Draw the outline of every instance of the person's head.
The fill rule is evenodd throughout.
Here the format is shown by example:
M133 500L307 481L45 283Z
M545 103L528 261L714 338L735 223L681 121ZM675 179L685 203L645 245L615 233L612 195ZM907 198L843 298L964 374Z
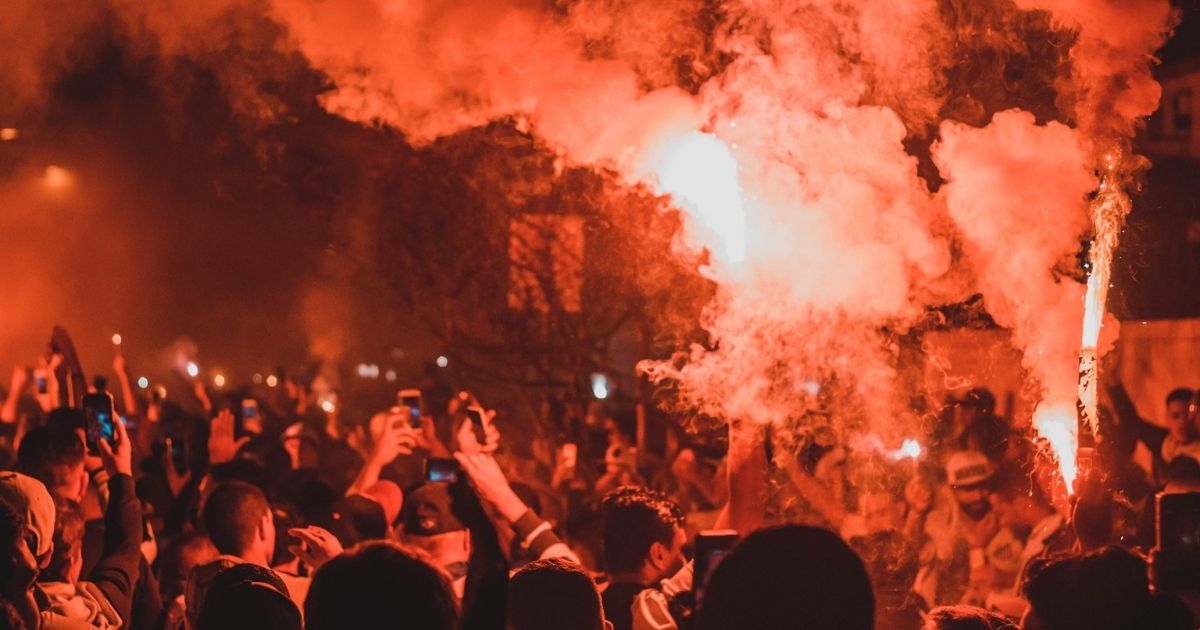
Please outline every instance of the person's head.
M562 557L533 561L515 573L510 580L508 588L507 630L604 630L606 623L598 591L592 579L580 565Z
M196 630L300 630L302 626L300 611L293 602L286 586L278 575L271 569L248 563L243 563L222 570L212 579L195 623Z
M1146 562L1131 552L1117 547L1110 547L1084 556L1069 556L1047 560L1032 566L1021 589L1030 606L1021 627L1029 630L1072 630L1080 627L1095 630L1113 630L1129 628L1153 628L1160 630L1191 628L1190 619L1181 619L1178 600L1168 597L1156 597L1150 592Z
M931 610L925 616L925 621L922 630L1018 630L1017 625L1002 616L978 607L963 605L937 607Z
M53 543L53 550L49 563L40 576L40 582L65 582L73 584L78 582L83 566L82 547L85 525L84 520L77 504L58 496L55 500L56 513Z
M38 563L33 551L37 546L37 542L31 539L30 533L24 508L14 504L5 497L0 495L0 599L12 603L27 628L38 628L38 610L33 598L33 586L38 573Z
M25 435L18 450L18 470L42 482L53 495L78 503L82 500L88 486L88 477L85 467L85 451L83 443L75 429L63 424L57 424L34 428Z
M373 541L358 546L332 559L318 569L313 577L304 606L304 614L307 630L355 630L359 628L378 627L381 620L396 619L392 627L428 630L455 630L457 626L457 604L447 575L413 552L391 542Z
M709 578L693 627L699 630L738 628L742 630L763 630L801 626L809 630L871 630L874 625L875 606L871 583L861 560L837 535L823 529L797 525L789 525L756 531L735 545Z
M1190 388L1181 387L1171 390L1166 399L1166 424L1172 435L1179 439L1188 441L1196 437L1197 428L1190 423L1188 411L1194 392Z
M604 517L603 552L606 571L615 579L651 584L676 572L683 564L682 550L686 540L683 524L683 515L678 505L666 497L648 488L626 486L613 491L604 498L603 505Z
M470 552L470 536L466 526L455 513L449 485L445 483L431 482L420 485L409 492L403 503L404 540L408 544L418 548L427 553L438 566L445 568L460 566L468 560Z
M53 548L53 539L55 524L55 506L53 498L41 482L31 477L15 472L2 472L0 476L0 499L6 501L22 516L25 529L23 536L37 560L37 568L45 567L50 559Z
M203 518L207 534L214 545L222 554L237 556L247 561L269 566L275 546L275 530L272 513L266 497L258 487L242 481L230 481L218 485L206 498L203 509Z
M946 464L947 479L957 503L964 514L975 521L983 518L992 508L989 498L993 473L992 466L986 455L977 451L957 451L949 457Z
M158 557L158 578L164 601L169 601L184 592L188 577L196 566L208 563L217 558L219 552L206 535L200 532L193 531L174 538Z
M867 488L859 494L858 499L859 514L863 519L867 534L900 529L903 525L904 517L904 502L898 499L898 494L890 491L881 486Z
M1015 474L1002 476L995 485L995 489L989 496L993 508L996 512L1001 526L1007 527L1020 538L1026 538L1035 526L1044 519L1055 512L1037 480L1029 476Z

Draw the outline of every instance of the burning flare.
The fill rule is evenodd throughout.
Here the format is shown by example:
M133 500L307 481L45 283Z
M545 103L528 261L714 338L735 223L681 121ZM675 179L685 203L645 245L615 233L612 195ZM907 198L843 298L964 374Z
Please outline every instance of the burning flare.
M667 142L654 151L650 159L652 170L657 174L658 192L672 195L678 204L689 213L688 242L708 247L715 260L729 266L744 262L746 254L746 219L741 187L738 180L738 164L729 146L714 135L698 132L692 132Z

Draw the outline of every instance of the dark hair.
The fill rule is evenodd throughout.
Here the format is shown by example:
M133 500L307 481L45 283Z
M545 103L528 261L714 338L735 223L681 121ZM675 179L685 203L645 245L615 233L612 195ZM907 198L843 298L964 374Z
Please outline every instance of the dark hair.
M82 410L68 407L61 407L47 413L45 426L57 428L64 428L73 431L77 429L82 430L86 428L86 417Z
M230 481L218 485L207 498L203 510L203 518L208 536L221 554L240 555L248 548L252 541L256 530L264 515L269 513L270 507L262 490L251 484L239 481Z
M1166 405L1175 402L1180 402L1186 405L1190 404L1195 392L1191 389L1186 387L1179 387L1170 391L1166 398Z
M302 630L302 622L299 610L292 600L270 583L254 579L244 579L232 580L228 583L217 584L222 574L230 572L237 566L220 573L213 582L197 619L196 630Z
M872 630L874 623L875 602L869 578L862 562L840 537L824 529L797 525L789 525L756 531L735 545L711 575L693 628L699 630L721 630L732 628L743 630L768 630L801 626L809 630Z
M416 554L395 543L387 541L372 541L358 546L330 560L315 573L304 606L306 630L348 630L378 626L384 619L396 619L392 627L426 630L455 630L457 626L457 604L447 576Z
M13 553L9 552L19 544L24 544L23 539L27 521L23 511L19 511L6 500L0 498L0 588L12 584L14 572L19 568L14 563ZM12 594L0 592L0 596L8 596Z
M531 562L512 576L508 588L507 624L509 630L603 630L603 618L598 591L592 579L581 566L574 562L563 558L552 558Z
M1174 458L1167 464L1164 472L1164 476L1168 482L1183 483L1193 483L1200 482L1200 462L1190 456L1184 455L1179 455Z
M683 516L679 506L665 496L647 488L632 486L625 486L612 491L603 500L604 523L603 544L604 561L608 572L613 573L640 571L653 542L669 546L673 540L676 526L683 525Z
M1065 556L1032 568L1022 590L1041 629L1046 630L1069 630L1077 628L1096 630L1135 628L1154 628L1162 630L1175 627L1192 627L1177 618L1178 599L1154 596L1150 593L1146 562L1129 551L1116 547L1109 547L1084 556Z
M217 558L219 552L206 535L197 531L192 531L181 534L173 539L160 554L158 560L158 579L164 600L168 601L179 595L184 593L189 575L194 567L205 564Z
M62 486L73 481L68 477L72 470L83 465L85 455L83 443L75 430L63 425L49 425L32 429L22 438L17 455L18 461L17 470L40 481L50 489Z
M56 512L53 539L53 551L47 568L42 571L40 578L44 581L69 582L67 573L74 558L81 556L85 523L78 506L73 501L55 497Z
M922 630L1018 630L1018 626L1004 617L981 608L965 605L943 606L935 608L925 615L925 623Z

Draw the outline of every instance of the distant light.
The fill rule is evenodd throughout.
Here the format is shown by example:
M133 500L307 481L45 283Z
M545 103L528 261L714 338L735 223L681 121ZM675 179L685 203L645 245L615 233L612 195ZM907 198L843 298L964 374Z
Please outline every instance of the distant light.
M149 379L143 376L138 378L137 382L139 389L147 389L149 385Z
M216 374L213 378L214 385L218 388L224 387L226 383L226 379L224 375L220 374Z
M14 140L19 136L17 128L6 127L1 129L0 130L0 140L5 141L10 141Z
M43 180L44 185L52 189L61 190L71 185L73 177L70 172L64 168L56 165L50 165L45 169Z
M385 372L385 379L389 382L395 382L397 378L397 374L395 370L390 369Z
M322 409L327 413L332 413L336 409L336 405L330 400L326 400L321 403Z
M369 379L377 379L380 373L379 365L375 364L360 363L356 367L356 372L360 378Z
M593 373L591 376L591 384L593 396L599 400L604 400L609 396L610 392L609 382L607 376L601 373Z
M254 373L252 377L252 382L255 384L262 384L263 380L263 377L261 373Z
M814 380L809 380L801 382L801 389L808 394L814 396L818 395L820 391L820 383Z
M199 369L196 363L192 361L188 361L186 365L186 371L189 376L194 378L197 377L199 373Z
M449 362L448 357L441 355L436 358L436 363L438 367L445 368L448 366Z
M276 387L278 384L278 378L274 375L268 375L266 378L266 384L270 387Z
M118 332L117 334L113 334L112 339L112 343L117 346L121 345L123 340L122 336Z

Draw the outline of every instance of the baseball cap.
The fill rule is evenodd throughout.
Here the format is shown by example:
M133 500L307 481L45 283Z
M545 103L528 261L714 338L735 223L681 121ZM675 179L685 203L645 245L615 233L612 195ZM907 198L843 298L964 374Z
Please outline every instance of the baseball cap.
M43 483L35 479L17 472L2 472L0 476L0 499L7 501L17 512L25 515L28 529L34 534L35 553L36 557L43 557L52 550L56 511L53 499Z
M388 524L383 506L373 499L361 494L354 494L341 499L333 506L331 516L333 520L330 530L339 540L344 547L349 547L364 540L379 539L386 538Z
M993 472L991 464L986 455L977 451L959 451L952 454L947 461L946 466L947 479L951 487L960 487L977 485L991 478Z
M448 484L440 483L425 483L410 491L404 501L403 512L404 531L407 535L430 536L466 529L465 525L454 512L452 508L453 503Z

